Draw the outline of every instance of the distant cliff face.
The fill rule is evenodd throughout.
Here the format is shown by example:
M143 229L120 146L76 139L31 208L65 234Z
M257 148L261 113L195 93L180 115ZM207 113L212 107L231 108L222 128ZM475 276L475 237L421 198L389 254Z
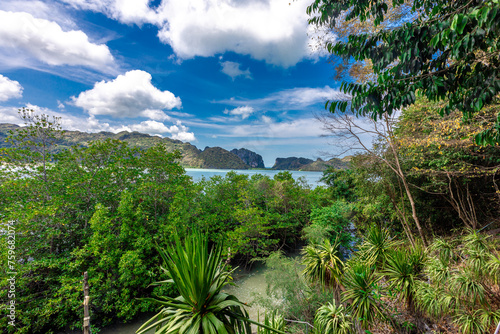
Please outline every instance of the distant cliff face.
M203 168L241 169L248 169L249 165L244 162L236 155L222 148L218 147L208 147L201 152L200 156L204 162Z
M277 158L273 167L271 168L278 170L299 170L304 166L314 162L313 160L305 158L290 157L288 158Z
M56 147L58 151L66 149L74 145L81 146L87 146L90 141L113 139L117 139L126 142L133 147L137 147L141 149L147 149L161 142L165 144L169 153L178 150L182 155L180 163L183 167L203 168L236 169L247 169L250 167L242 161L238 156L224 149L217 147L211 148L201 151L195 146L189 143L185 143L181 141L168 138L163 138L137 132L128 132L124 131L119 133L104 132L94 133L89 133L77 131L66 131ZM11 124L0 123L0 147L8 147L11 145L5 142L5 138L9 135L9 130L17 131L19 126Z
M230 151L232 153L236 155L246 164L252 168L265 168L262 156L256 153L244 148L240 148L242 149L234 149Z
M304 171L323 171L327 169L328 167L332 167L336 169L345 169L349 167L349 158L337 159L339 158L333 158L327 161L323 161L323 160L318 158L317 160L307 165L304 166L299 170Z
M327 161L323 161L323 160L319 158L315 161L310 159L302 158L290 157L288 158L277 158L273 169L282 170L289 170L312 171L323 171L330 167L338 169L344 169L349 167L349 157L341 159L334 158Z

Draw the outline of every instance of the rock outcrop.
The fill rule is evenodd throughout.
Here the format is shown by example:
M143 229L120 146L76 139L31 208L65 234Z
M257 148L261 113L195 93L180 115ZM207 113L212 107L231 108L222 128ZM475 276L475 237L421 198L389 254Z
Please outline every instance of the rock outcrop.
M262 156L254 152L244 148L240 148L242 149L234 149L230 151L232 153L236 155L245 163L252 168L265 168L264 163Z

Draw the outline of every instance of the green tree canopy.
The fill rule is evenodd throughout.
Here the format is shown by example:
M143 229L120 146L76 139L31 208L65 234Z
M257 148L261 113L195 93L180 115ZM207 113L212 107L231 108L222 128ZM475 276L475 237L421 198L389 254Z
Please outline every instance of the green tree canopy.
M414 0L410 1L398 0L315 0L308 8L308 14L317 14L310 20L310 24L327 25L332 28L346 21L358 20L362 22L372 21L373 30L362 29L346 37L327 42L326 46L329 52L348 60L352 63L367 62L372 66L374 80L362 83L344 82L341 87L343 92L352 96L350 101L329 101L327 107L333 112L337 110L345 111L349 105L359 115L377 118L386 112L391 114L414 103L417 90L432 101L447 100L440 113L446 114L458 108L466 118L478 112L485 106L491 104L500 91L500 0ZM477 135L476 140L482 144L492 144L500 142L500 114L495 125ZM386 19L388 13L401 6L408 7L408 2L412 5L410 14L383 29L377 29Z

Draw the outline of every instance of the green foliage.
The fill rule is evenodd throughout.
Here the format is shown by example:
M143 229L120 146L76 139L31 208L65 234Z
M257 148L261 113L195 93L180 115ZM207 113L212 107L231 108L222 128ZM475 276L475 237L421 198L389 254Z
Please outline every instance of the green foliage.
M250 320L243 304L235 296L229 295L221 291L226 284L230 283L231 277L231 272L227 271L222 260L222 248L220 244L209 250L208 239L199 233L195 233L185 238L183 243L176 237L175 244L160 252L164 260L165 270L170 279L159 284L174 283L180 295L175 298L163 296L152 300L163 306L160 312L148 321L138 330L139 334L144 333L153 328L160 333L251 333L250 323L258 324ZM270 329L271 327L259 324ZM274 332L283 333L279 331Z
M311 210L314 203L321 194L317 195L299 181L295 181L289 172L279 172L273 179L262 175L255 175L250 178L246 175L230 172L224 177L216 177L200 182L201 189L195 202L190 210L195 212L196 225L207 232L212 240L223 240L230 249L231 257L248 262L251 258L264 256L284 245L293 245L299 241L302 229L308 223Z
M267 269L265 276L268 284L267 294L270 298L259 298L255 301L269 310L275 310L281 313L285 318L312 324L316 310L322 305L333 299L333 291L326 289L318 289L309 285L302 274L303 267L299 258L288 258L279 252L274 252L267 258L263 260L266 265ZM289 332L305 330L303 324L289 323Z
M334 201L330 206L317 208L312 209L310 217L311 224L309 228L304 230L306 233L312 229L319 228L329 232L328 239L333 242L333 241L338 242L339 246L341 246L344 253L347 253L351 248L351 246L354 241L351 230L351 219L353 205L350 204L343 201ZM319 242L322 240L316 240Z
M305 267L302 274L311 282L318 282L324 285L331 286L335 286L339 284L342 276L343 268L343 263L340 258L339 243L331 244L327 238L322 244L315 244L306 246L302 251L303 263Z
M424 273L428 278L416 283L415 290L415 298L417 306L427 314L433 317L442 318L449 315L461 333L480 333L493 331L499 319L497 309L500 304L500 300L494 291L499 288L495 279L495 273L487 270L492 251L497 245L492 244L488 237L475 231L470 231L460 239L449 241L437 240L431 248L431 258L427 263ZM450 244L455 246L452 254L449 248Z
M19 303L17 328L7 326L6 309L0 310L0 327L15 333L51 333L81 327L82 311L81 275L85 270L89 273L91 324L95 330L119 320L130 321L140 313L153 311L155 306L151 301L137 298L149 295L174 296L176 292L173 284L151 285L160 275L161 258L155 247L169 245L177 234L180 238L194 230L206 231L210 242L224 242L224 257L244 261L266 254L280 247L291 248L300 241L302 228L308 223L311 210L316 203L327 203L325 193L312 191L302 182L297 182L286 172L278 174L275 179L259 175L251 177L230 173L224 178L214 178L195 185L178 163L181 158L178 152L170 153L171 148L160 140L156 145L143 150L129 146L126 142L114 139L91 141L85 145L63 149L54 147L63 134L58 129L58 121L28 113L28 120L39 120L27 127L15 130L10 139L18 146L2 150L2 162L10 162L0 168L0 210L2 223L13 220L16 228L17 290L16 298ZM0 301L7 301L7 280L0 281ZM7 247L0 246L2 257L7 256ZM46 155L36 155L38 149L44 147ZM5 235L0 235L1 245L5 245Z
M392 248L396 246L398 242L392 238L389 231L385 228L381 228L377 226L373 226L371 229L366 232L364 239L359 249L360 257L364 259L368 265L375 266L380 269L383 268L386 262L390 255Z
M349 314L346 311L343 305L337 305L334 299L332 302L322 306L317 310L314 321L314 333L335 334L347 334L354 333L354 325Z
M343 199L349 202L356 200L356 195L354 189L354 178L353 173L355 172L351 169L335 169L330 167L324 171L321 181L325 182L331 189L333 198L338 200Z
M25 175L29 175L37 177L47 183L47 165L52 161L57 142L63 134L60 124L60 118L52 117L52 119L47 115L37 115L33 110L22 108L19 112L20 117L24 121L26 126L16 131L10 130L6 141L12 147L2 149L0 152L1 161L7 163L6 168L15 167L16 172ZM34 169L38 173L33 173Z
M406 301L406 305L409 312L414 312L414 298L416 282L423 278L423 273L426 260L426 255L424 250L420 245L410 250L403 249L394 251L388 257L383 274L389 284L389 288L399 294L402 299Z
M262 327L257 327L257 334L271 334L275 332L268 327L284 332L286 332L287 328L285 319L284 319L283 315L274 310L275 311L270 311L265 313L264 315L264 319L263 324L267 326L268 328Z
M389 7L396 8L407 5L405 1L354 1L315 0L308 8L308 13L317 15L310 20L310 24L323 24L334 26L339 23L339 16L347 22L356 18L363 22L371 19L373 25L369 31L363 30L351 35L346 39L336 39L326 45L329 52L347 59L353 59L357 62L369 61L372 65L375 80L361 83L344 82L341 86L342 91L352 96L350 106L360 115L369 115L375 119L387 112L390 116L397 110L403 109L415 102L417 90L432 101L447 99L447 104L442 109L442 114L447 114L456 109L462 112L466 119L492 102L496 95L500 92L499 59L500 5L498 0L474 1L461 0L457 1L432 0L414 1L410 10L413 15L412 19L398 21L382 30L376 29L386 18ZM498 143L498 131L492 128L491 132L485 132L476 139L481 144ZM327 105L332 112L338 110L345 112L349 104L347 101L330 101ZM342 11L347 11L347 15L341 16Z
M378 283L381 279L376 274L373 268L360 261L356 261L350 260L347 265L344 276L343 283L345 289L342 293L342 301L348 303L347 311L352 315L354 319L358 321L366 328L377 320L386 318L386 316L380 302L380 296Z

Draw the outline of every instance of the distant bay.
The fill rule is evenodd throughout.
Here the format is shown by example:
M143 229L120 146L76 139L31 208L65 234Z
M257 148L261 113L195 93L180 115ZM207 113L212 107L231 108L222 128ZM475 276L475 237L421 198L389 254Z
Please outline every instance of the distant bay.
M195 182L199 181L204 177L207 179L217 175L223 177L229 172L233 171L238 174L245 174L251 176L256 174L260 174L268 176L272 178L280 172L283 172L283 170L275 170L269 169L257 170L243 170L221 169L206 169L190 168L186 168L186 174L192 177ZM319 180L323 177L323 172L301 171L289 171L292 175L295 180L296 180L302 177L306 182L314 188L319 185L323 185L325 184Z

